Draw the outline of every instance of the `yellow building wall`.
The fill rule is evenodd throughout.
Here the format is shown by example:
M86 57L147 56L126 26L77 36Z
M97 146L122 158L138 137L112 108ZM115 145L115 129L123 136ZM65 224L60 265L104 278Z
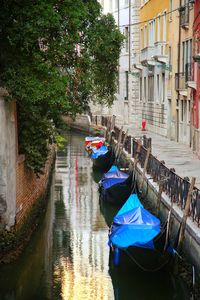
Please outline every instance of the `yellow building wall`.
M179 0L173 0L172 9L173 11L171 20L169 20L169 45L171 48L172 53L171 61L172 69L170 73L168 84L168 89L171 93L172 97L171 116L172 123L176 124L174 125L173 125L175 129L172 135L172 136L176 137L174 138L176 141L177 131L176 133L177 127L176 129L177 123L176 125L177 119L177 98L178 100L177 92L175 89L175 75L178 71L178 54L179 32L179 10L178 12L179 4ZM190 9L189 27L186 29L181 28L181 40L180 63L181 67L180 68L180 72L182 72L182 42L191 39L193 36L193 31L194 13L193 9ZM190 90L188 90L188 98L190 98L189 93L190 95Z
M146 4L141 5L140 12L140 22L145 22L141 25L140 29L143 28L143 35L144 33L144 28L146 24L148 29L149 27L149 21L146 20L148 20L156 18L156 24L155 28L156 32L156 41L158 41L158 34L157 30L158 26L158 20L157 18L159 14L160 16L160 41L163 41L163 14L164 12L168 13L169 11L169 0L150 0L145 3ZM169 15L167 15L166 20L166 41L168 41L169 29ZM141 37L141 48L145 47L144 46L144 37ZM147 46L149 42L148 39L148 33L147 35Z

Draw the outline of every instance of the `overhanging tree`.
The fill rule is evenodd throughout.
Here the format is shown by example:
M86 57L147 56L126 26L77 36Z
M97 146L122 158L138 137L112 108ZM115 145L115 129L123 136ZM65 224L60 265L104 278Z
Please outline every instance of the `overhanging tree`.
M3 0L1 5L0 22L0 43L1 47L0 56L0 74L1 86L6 87L9 92L9 99L15 99L17 102L19 122L19 140L20 152L25 154L27 166L39 174L45 163L48 152L47 141L52 142L56 124L63 113L77 114L87 110L91 99L108 105L112 104L116 90L116 84L118 60L123 38L111 15L102 15L99 3L95 0L37 0L33 1L17 0Z

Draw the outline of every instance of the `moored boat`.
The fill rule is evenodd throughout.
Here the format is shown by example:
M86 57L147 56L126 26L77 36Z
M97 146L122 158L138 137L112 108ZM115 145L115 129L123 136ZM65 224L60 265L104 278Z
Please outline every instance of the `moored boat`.
M138 189L136 179L133 171L129 174L116 170L118 171L111 172L104 174L99 184L100 199L105 202L107 202L118 206L122 206L126 201L130 195L133 191L138 192Z
M114 218L109 233L110 257L110 263L116 265L114 266L127 267L126 268L131 266L138 267L144 271L152 272L160 270L168 264L172 257L172 253L167 234L167 223L163 226L161 226L160 220L145 209L139 200L137 194L132 194L127 201Z
M93 167L102 171L102 172L106 172L110 169L113 164L115 160L115 156L114 152L112 148L108 148L108 147L104 145L97 149L93 149L91 154L91 158L93 162Z
M95 137L91 136L93 137L86 137L85 140L85 148L88 153L91 154L92 150L94 149L98 149L102 146L103 146L105 142L105 138L101 137Z

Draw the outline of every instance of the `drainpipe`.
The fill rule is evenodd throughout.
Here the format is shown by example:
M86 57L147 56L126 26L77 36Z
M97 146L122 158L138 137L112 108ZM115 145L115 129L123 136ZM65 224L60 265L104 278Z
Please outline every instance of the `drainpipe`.
M119 16L120 12L120 0L118 0L118 28L120 24L120 14Z
M176 114L177 127L176 131L177 134L176 139L178 143L179 141L179 113L180 97L180 90L179 92L180 86L180 69L181 61L180 63L181 51L181 5L182 1L180 0L179 1L179 29L178 46L178 67L177 65L178 71L177 69L178 77L178 101L176 110L177 116Z
M131 72L131 0L129 0L129 72Z

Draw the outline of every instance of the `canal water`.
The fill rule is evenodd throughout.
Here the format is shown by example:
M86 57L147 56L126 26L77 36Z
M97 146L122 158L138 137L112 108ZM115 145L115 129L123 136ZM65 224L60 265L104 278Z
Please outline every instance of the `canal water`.
M0 268L0 300L109 300L186 300L190 299L185 283L178 277L172 276L169 271L164 271L157 274L145 274L133 269L127 273L122 273L109 269L108 262L109 258L108 237L108 227L116 211L112 208L99 205L98 181L102 174L93 172L91 162L84 150L84 137L75 133L66 135L67 142L64 150L58 151L47 210L32 238L31 242L17 262Z

